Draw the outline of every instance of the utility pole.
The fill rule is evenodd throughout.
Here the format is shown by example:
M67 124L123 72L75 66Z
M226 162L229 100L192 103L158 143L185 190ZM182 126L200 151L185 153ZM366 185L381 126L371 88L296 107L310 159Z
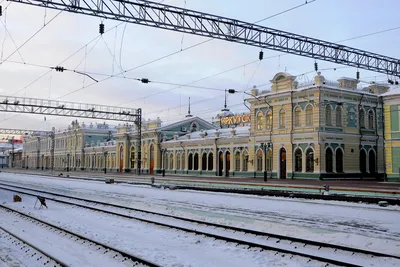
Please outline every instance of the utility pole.
M51 139L51 143L50 158L51 156L50 160L51 173L53 173L54 167L54 160L55 144L55 127L53 127L52 130L51 135L50 133Z
M12 156L11 161L11 168L13 168L14 164L14 135L11 140L12 151L12 155L10 156Z

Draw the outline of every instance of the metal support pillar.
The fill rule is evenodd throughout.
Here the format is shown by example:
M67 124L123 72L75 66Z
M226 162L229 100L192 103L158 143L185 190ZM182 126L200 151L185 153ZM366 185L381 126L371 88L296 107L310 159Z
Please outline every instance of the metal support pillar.
M55 129L53 126L52 131L50 135L51 139L51 152L50 150L51 157L50 161L51 172L53 172L54 168L54 158L55 142Z
M141 154L142 154L141 150L142 144L141 145L142 139L142 109L140 108L138 108L136 114L137 115L136 119L137 135L137 152L138 156L137 163L137 172L140 176L141 172Z

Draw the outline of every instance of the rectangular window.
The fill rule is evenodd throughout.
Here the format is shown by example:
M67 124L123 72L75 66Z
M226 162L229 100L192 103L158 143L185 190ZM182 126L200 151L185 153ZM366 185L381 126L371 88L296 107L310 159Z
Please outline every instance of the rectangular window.
M395 132L400 131L400 106L398 105L393 105L395 106L391 106L390 111L390 117L391 131Z

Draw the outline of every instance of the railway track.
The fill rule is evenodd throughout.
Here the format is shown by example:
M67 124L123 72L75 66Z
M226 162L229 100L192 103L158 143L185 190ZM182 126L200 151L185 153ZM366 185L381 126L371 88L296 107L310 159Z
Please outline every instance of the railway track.
M8 253L12 255L15 253L19 255L24 254L23 259L21 259L21 263L29 262L30 266L40 266L63 267L68 267L68 265L62 261L53 256L41 249L37 246L27 241L23 238L18 236L10 231L0 227L0 239L3 244L8 247ZM3 260L7 261L7 259L7 258ZM15 266L14 264L10 266ZM10 255L7 256L10 257Z
M209 192L226 193L231 193L249 195L270 196L291 198L320 200L329 201L340 201L354 203L360 203L377 204L381 201L385 201L392 205L400 205L400 198L392 194L389 194L385 197L344 194L336 194L324 195L320 193L311 193L294 191L289 188L277 190L242 188L222 187L222 188L210 186L189 185L185 183L176 182L162 181L160 186L171 189L203 191ZM95 181L104 182L105 176L99 176L92 178L78 175L57 177L59 176L49 173L15 172L5 171L5 172L24 175L65 178L78 180ZM130 181L126 180L125 181L120 179L115 181L115 183L137 185L145 185L152 186L151 182L144 182L143 179Z
M31 234L37 232L41 228L52 234L53 237L57 236L57 243L63 243L64 248L73 243L74 250L80 252L84 252L85 256L90 255L91 258L95 259L99 262L104 262L105 266L109 263L120 264L117 266L141 266L160 267L156 264L131 254L109 246L103 243L65 229L53 224L37 218L33 216L1 204L0 205L0 210L16 218L15 222L20 223L23 221L31 226L27 229ZM45 249L39 249L40 245L33 245L19 238L2 228L2 230L8 234L13 236L39 252L50 259L44 262L43 266L73 266L67 262L68 260L61 261L56 259L48 253L43 250ZM38 255L34 252L31 256L36 256L38 260L43 260L43 256ZM50 260L54 261L56 265L48 265ZM7 235L0 235L0 239L2 236L7 239ZM22 246L21 249L23 249L27 246ZM25 252L29 253L29 249ZM58 246L55 243L54 246Z
M308 259L340 266L400 266L400 257L395 255L391 255L378 252L365 250L303 239L285 236L273 233L268 233L247 229L213 223L161 213L126 207L119 205L107 203L70 196L29 188L1 183L0 189L16 192L23 194L35 196L39 193L51 200L68 205L72 205L91 210L96 212L100 212L156 225L175 229L220 240L231 242L241 245L275 251L285 257L285 255L306 257ZM74 200L79 202L72 202L64 199ZM46 195L53 196L50 198ZM26 191L36 192L30 193Z

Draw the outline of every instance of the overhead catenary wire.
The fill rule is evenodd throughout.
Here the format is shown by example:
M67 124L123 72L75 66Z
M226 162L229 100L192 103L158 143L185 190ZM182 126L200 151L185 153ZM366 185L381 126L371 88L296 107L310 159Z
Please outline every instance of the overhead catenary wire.
M143 64L124 71L115 75L116 76L112 76L115 77L118 75L120 75L142 67L156 62L160 60L164 59L182 52L209 42L215 39L208 39L190 46L185 48L166 55L164 56L151 61ZM83 86L79 88L61 96L56 99L59 99L65 97L80 91L89 87L97 83L92 83L85 86ZM293 10L301 7L310 3L317 1L315 0L312 1L307 3L307 1L303 4L294 7L283 11L279 12L279 15ZM259 22L264 21L270 18L277 16L277 14L274 14L274 15L264 18L255 23ZM100 80L99 83L107 80L113 77L107 77L107 78Z
M84 45L71 54L58 64L58 65L62 65L63 64L70 59L80 52L81 50L85 49L86 46L97 40L99 40L100 36L101 35L97 35L96 37L92 39ZM51 72L52 70L53 69L49 69L48 71L44 73L40 76L31 82L26 86L24 87L12 94L12 96L14 96L23 90L27 89L29 87ZM106 33L112 31L113 28L121 25L124 23L120 23L115 26L104 32ZM31 64L38 66L43 67L43 65L35 64ZM13 61L8 60L6 61L14 62L16 61ZM48 68L48 66L44 66L47 68Z
M78 53L88 45L93 42L101 36L98 35L83 46L81 47L73 53L71 54L61 62L58 64L61 65L67 61ZM11 95L14 96L23 90L27 89L29 87L45 76L53 70L51 69L45 73L40 76L31 82L26 86L22 88L16 92ZM5 118L2 120L0 122L3 122L16 117L17 116L22 115L20 114L15 114L15 115L8 117L10 118ZM110 31L115 27L117 27L123 24L124 23L120 23L115 26L104 32L106 33Z
M5 29L6 32L4 41L3 42L1 55L1 59L0 61L1 61L3 57L3 53L4 43L6 39L7 36L9 36L14 45L17 50L18 48L18 47L8 28L7 27L6 23L6 19L5 17L5 22L4 22L1 20L0 20ZM25 60L23 59L22 55L18 49L18 54L23 62L25 62ZM6 18L6 15L5 16Z
M6 59L1 61L0 64L1 65L8 59L16 53L32 39L38 34L48 25L63 12L61 11L60 11L44 25L39 29L30 37L22 44L7 57L6 58Z

